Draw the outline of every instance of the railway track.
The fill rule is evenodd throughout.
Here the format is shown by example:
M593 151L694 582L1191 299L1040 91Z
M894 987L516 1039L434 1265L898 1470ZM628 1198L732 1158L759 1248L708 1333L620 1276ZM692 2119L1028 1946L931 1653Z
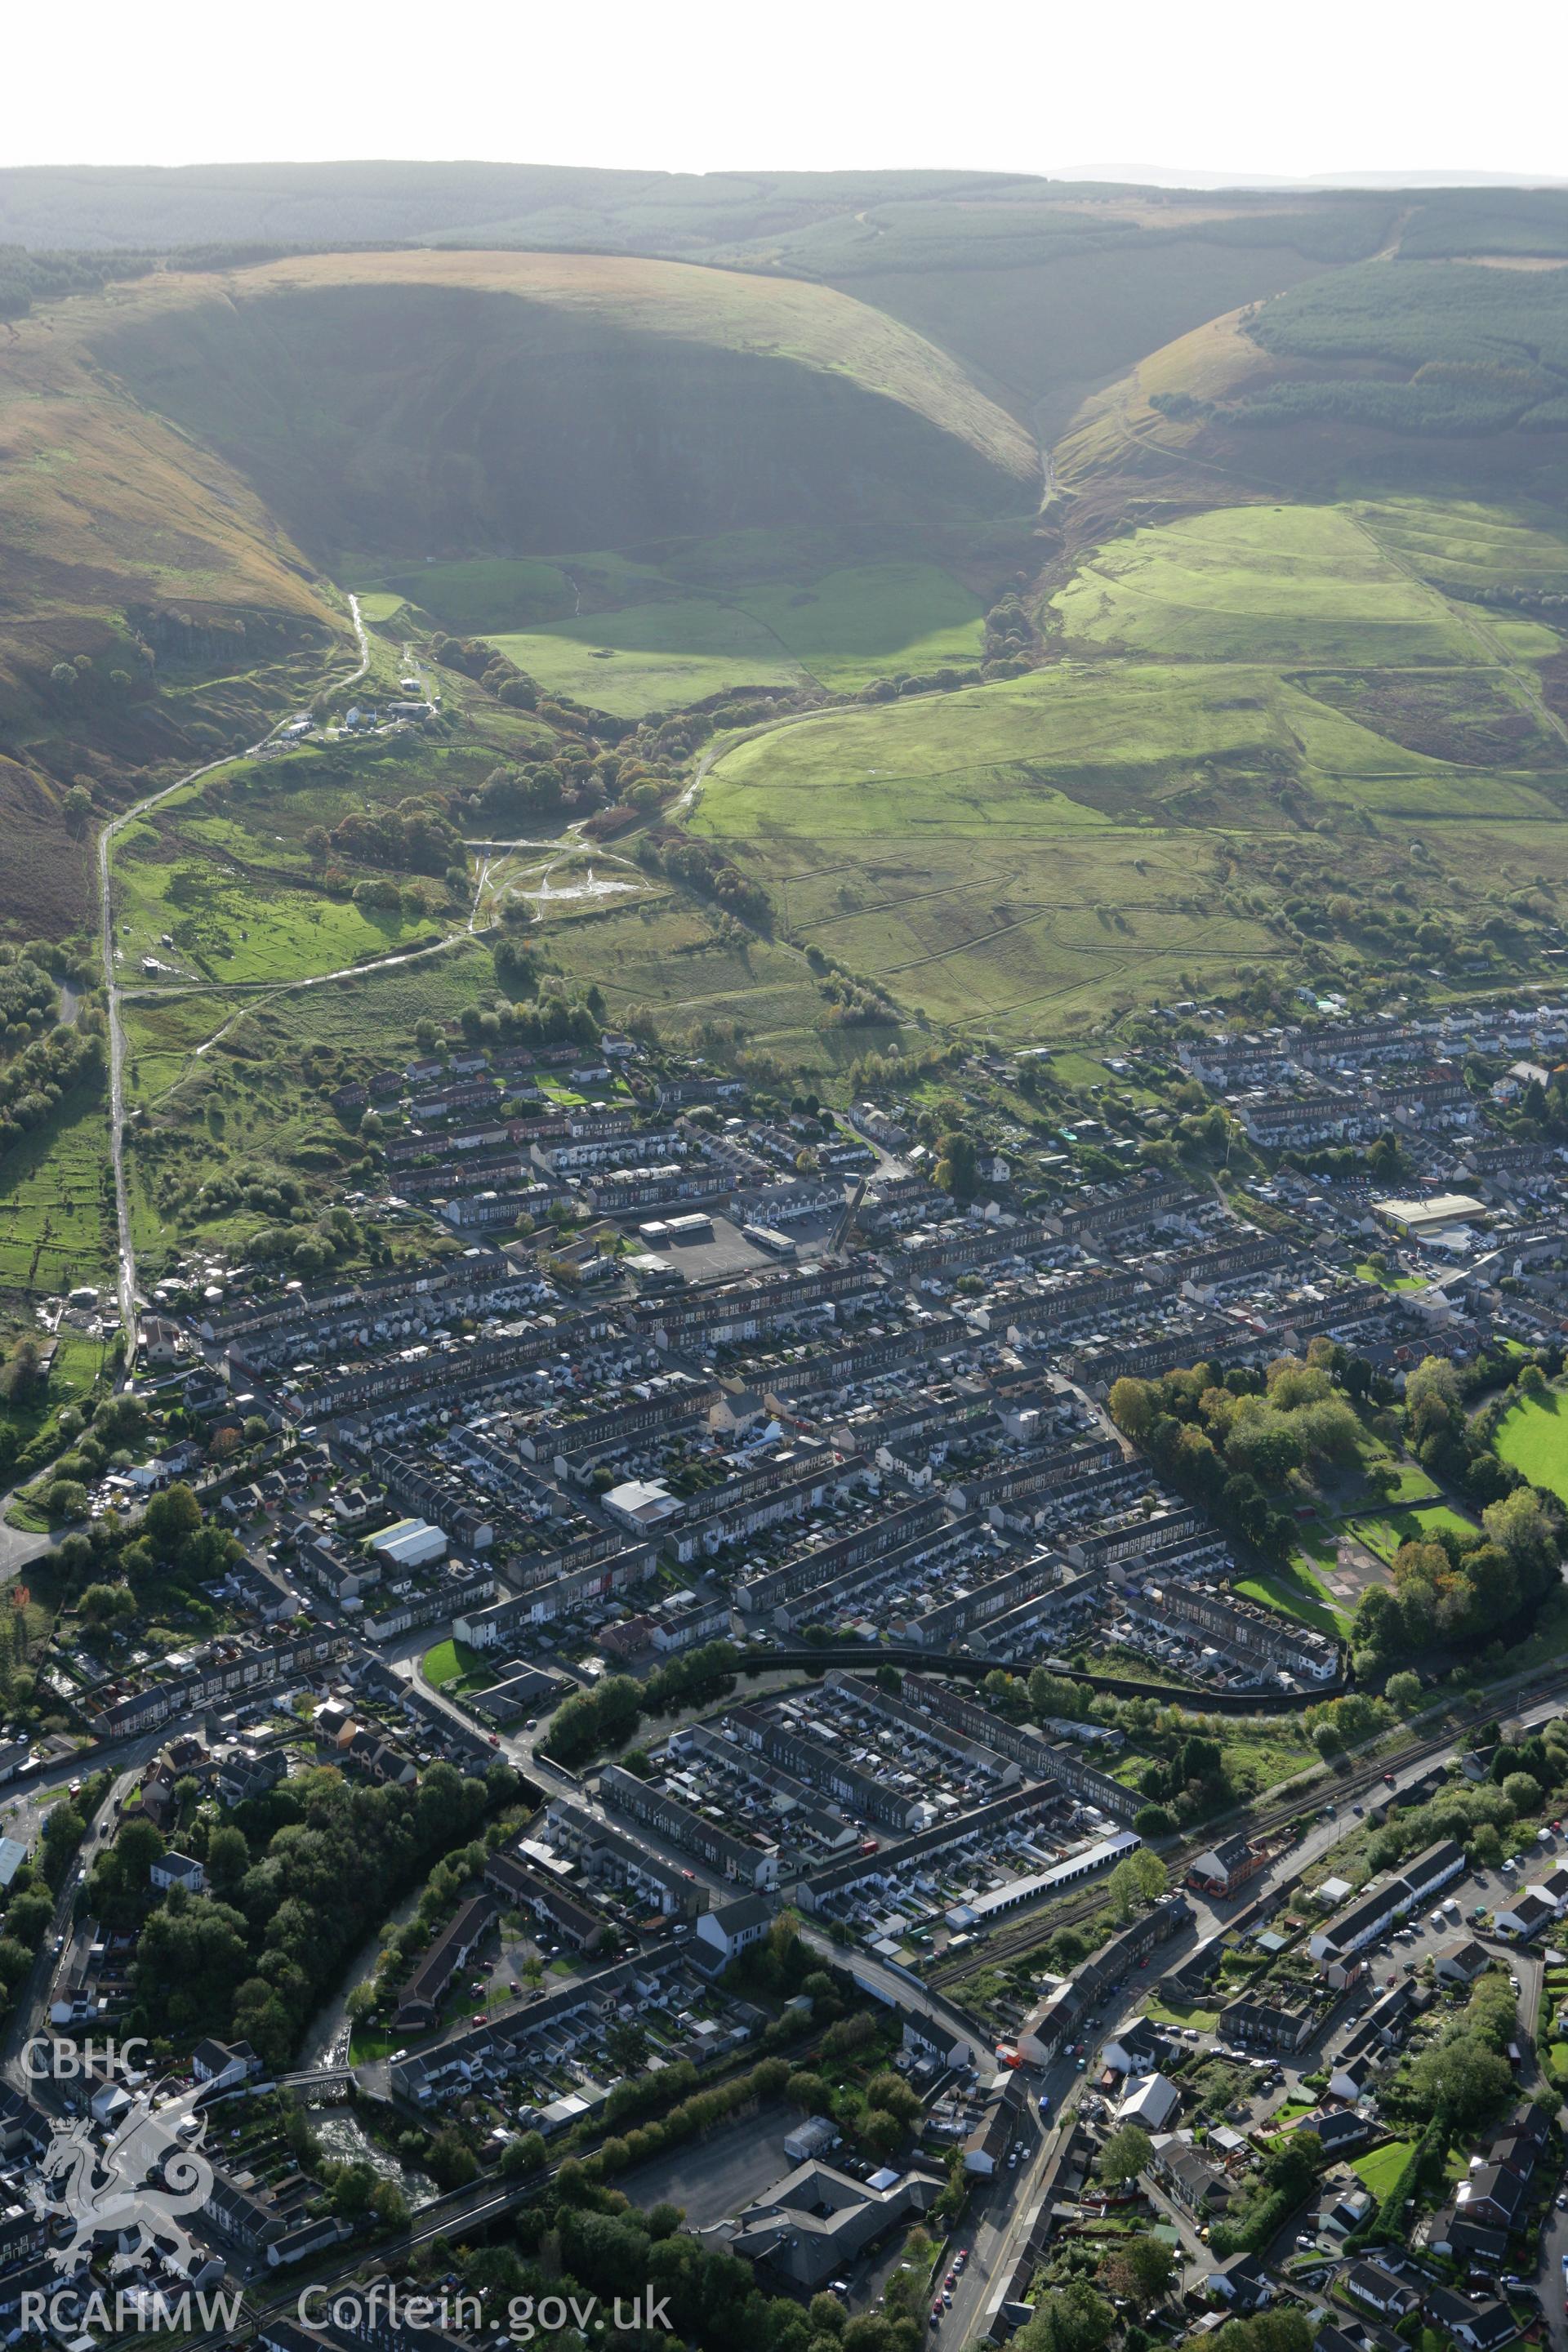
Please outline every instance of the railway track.
M1465 1725L1537 1703L1542 1699L1568 1691L1568 1670L1542 1675L1500 1700L1494 1694L1470 1705L1460 1718L1439 1732L1299 1790L1295 1796L1259 1806L1246 1815L1247 1835L1267 1839L1328 1799L1337 1806L1381 1785L1389 1769L1405 1770L1451 1748ZM1103 1890L1090 1890L991 1935L981 1947L969 1948L957 1961L938 1963L919 1979L934 1991L957 1985L982 1968L1001 1965L1036 1947L1059 1929L1093 1916L1103 1907ZM1227 1829L1224 1820L1207 1824L1203 1833L1184 1841L1165 1856L1174 1880L1181 1880L1191 1862Z

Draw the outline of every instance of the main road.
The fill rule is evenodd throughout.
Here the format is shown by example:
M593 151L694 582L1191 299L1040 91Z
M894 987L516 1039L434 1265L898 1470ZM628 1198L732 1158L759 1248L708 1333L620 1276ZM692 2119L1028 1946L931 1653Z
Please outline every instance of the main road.
M110 856L114 840L126 828L174 794L240 757L255 755L275 730L245 752L209 761L139 801L106 824L98 837L98 866L100 899L100 946L104 974L109 1043L110 1152L115 1191L117 1231L117 1290L120 1319L125 1335L127 1369L134 1365L137 1341L136 1269L132 1220L124 1169L124 1040L121 1016L121 992L117 980ZM348 601L359 650L359 663L338 685L347 687L358 682L369 667L369 646L357 596L350 593Z

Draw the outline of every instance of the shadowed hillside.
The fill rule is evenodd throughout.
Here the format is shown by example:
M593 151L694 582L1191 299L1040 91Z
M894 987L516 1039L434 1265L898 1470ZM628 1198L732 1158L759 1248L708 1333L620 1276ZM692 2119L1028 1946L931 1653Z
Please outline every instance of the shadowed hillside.
M942 354L878 312L828 289L627 258L455 255L316 257L226 278L153 280L94 347L144 404L177 420L241 471L298 540L324 562L339 551L553 550L817 520L908 520L1027 509L1037 466L1031 441Z
M331 584L348 551L374 559L570 550L789 526L891 529L1032 514L1040 488L1034 440L937 349L877 310L825 287L649 260L586 256L415 252L304 257L218 274L176 269L53 296L0 329L0 751L13 761L6 801L24 867L28 839L60 835L64 797L79 781L107 807L168 774L244 743L312 691L344 620ZM47 857L62 929L85 911L86 860L56 843ZM0 901L21 922L29 919L2 874Z

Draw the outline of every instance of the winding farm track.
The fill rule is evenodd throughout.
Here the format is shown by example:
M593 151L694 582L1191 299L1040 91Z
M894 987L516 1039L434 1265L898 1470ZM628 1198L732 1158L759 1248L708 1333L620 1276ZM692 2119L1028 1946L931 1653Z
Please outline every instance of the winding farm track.
M114 1180L118 1246L117 1291L120 1318L126 1340L126 1366L134 1365L137 1338L135 1254L124 1166L124 1038L121 1017L122 994L116 977L110 858L112 843L122 831L178 792L233 761L232 752L186 773L125 810L102 828L98 838L98 863L100 900L100 943L105 985L110 1056L110 1156ZM348 603L359 649L358 665L338 684L352 687L369 667L369 644L357 596L349 594ZM248 748L252 753L262 749L260 742Z

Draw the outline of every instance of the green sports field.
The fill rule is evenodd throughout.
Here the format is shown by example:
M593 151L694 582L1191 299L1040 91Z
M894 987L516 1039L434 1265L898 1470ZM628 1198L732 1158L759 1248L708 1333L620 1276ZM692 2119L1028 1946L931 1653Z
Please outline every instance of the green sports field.
M1520 1469L1530 1481L1568 1500L1568 1409L1561 1393L1555 1390L1542 1399L1522 1398L1512 1407L1500 1424L1496 1440L1499 1455Z

